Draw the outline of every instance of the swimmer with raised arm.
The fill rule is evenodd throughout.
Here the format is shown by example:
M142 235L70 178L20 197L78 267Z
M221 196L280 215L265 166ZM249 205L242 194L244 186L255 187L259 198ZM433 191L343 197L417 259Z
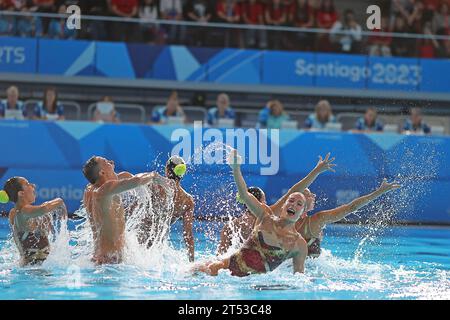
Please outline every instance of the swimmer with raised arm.
M287 259L293 259L293 265L294 273L303 273L307 250L306 242L296 230L295 225L306 209L306 199L304 195L298 192L290 194L280 208L280 213L277 217L270 207L256 199L248 190L240 169L241 158L234 149L230 155L229 161L240 197L250 211L256 218L255 226L250 236L239 250L229 257L215 262L209 262L195 267L193 271L198 271L213 275L217 275L220 269L229 269L232 275L241 277L256 274L271 272Z
M36 199L36 186L23 177L13 177L6 182L3 191L1 191L1 202L6 203L11 201L16 205L11 210L9 214L9 221L12 228L14 240L18 248L21 258L20 266L41 264L46 260L50 252L50 244L48 239L48 235L51 225L48 214L57 209L62 209L62 213L67 216L67 211L63 200L59 198L46 202L40 205L33 205ZM43 218L40 222L37 218Z
M133 175L126 172L116 174L114 170L114 162L106 159L102 157L94 156L85 163L83 170L84 175L90 183L86 188L83 199L84 204L88 214L93 233L94 247L94 251L93 262L97 264L116 264L122 262L125 242L125 223L124 208L119 194L150 183L150 182L163 183L155 173L148 173Z
M160 176L160 179L166 179L168 184L174 192L173 197L169 197L168 189L157 185L151 185L152 203L157 212L161 214L167 213L169 203L173 202L173 211L170 220L171 224L175 223L178 219L182 219L183 223L183 237L187 248L189 261L194 262L195 251L193 231L194 213L195 203L193 197L182 188L181 181L186 172L187 167L183 159L178 156L173 156L168 159L165 168L165 178ZM146 245L147 247L151 247L154 241L152 232L152 225L154 222L150 215L144 218L139 231L139 242Z
M220 241L217 252L219 254L223 254L227 252L231 245L233 236L237 234L241 240L246 240L250 235L254 227L257 218L246 208L246 211L240 216L233 219L229 224L225 225L221 232ZM275 215L279 215L281 211L282 206L291 194L298 192L302 193L306 188L310 186L321 173L328 171L334 172L334 167L337 165L333 164L334 158L330 158L330 154L329 152L323 160L321 156L319 156L319 161L314 169L303 179L290 188L289 191L274 204L270 206ZM257 187L250 187L248 190L257 200L266 205L266 197L264 191Z

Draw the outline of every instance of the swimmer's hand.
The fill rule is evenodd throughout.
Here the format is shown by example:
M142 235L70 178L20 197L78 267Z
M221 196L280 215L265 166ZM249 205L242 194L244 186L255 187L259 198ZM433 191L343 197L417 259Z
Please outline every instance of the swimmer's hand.
M335 172L335 171L334 167L338 166L332 162L335 160L335 157L334 157L330 159L330 153L328 153L325 158L326 159L322 159L322 156L319 156L319 161L316 166L315 170L316 170L320 173L322 173L328 171Z
M383 193L386 193L392 190L398 189L402 187L401 185L394 182L390 183L389 184L386 178L384 178L382 183L378 190Z
M230 166L232 169L239 167L242 163L242 158L238 153L236 149L232 149L228 157L227 162Z

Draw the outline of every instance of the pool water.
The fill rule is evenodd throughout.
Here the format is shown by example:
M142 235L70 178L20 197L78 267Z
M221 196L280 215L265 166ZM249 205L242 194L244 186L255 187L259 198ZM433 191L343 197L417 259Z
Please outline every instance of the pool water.
M323 244L323 253L320 258L307 260L305 275L292 274L292 264L289 260L272 273L241 278L233 277L226 271L220 273L218 277L199 275L192 276L189 271L190 266L180 236L182 227L178 224L172 228L170 246L152 249L142 254L130 244L125 262L120 265L95 267L87 259L74 256L75 246L56 243L51 256L41 267L19 268L17 264L18 254L11 240L9 226L6 219L0 219L0 299L309 299L450 299L450 227L395 227L375 228L369 225L332 225L326 228ZM215 222L197 222L195 228L197 261L213 258L221 223ZM74 229L74 222L69 222L70 231Z

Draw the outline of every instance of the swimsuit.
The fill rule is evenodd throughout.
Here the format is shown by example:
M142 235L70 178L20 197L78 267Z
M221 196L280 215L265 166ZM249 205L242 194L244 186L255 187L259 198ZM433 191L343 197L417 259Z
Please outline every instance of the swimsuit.
M300 231L304 226L304 233L302 233L306 235L309 233L312 237L308 239L304 236L307 243L308 249L308 256L311 257L316 258L320 256L321 252L321 241L322 235L316 236L312 233L312 230L310 224L310 217L306 217L303 221L299 229ZM307 219L307 224L305 224L305 223Z
M266 244L261 231L256 234L254 234L249 238L241 249L230 257L229 268L228 268L233 276L243 277L252 274L266 273L275 269L289 257L290 253L288 250Z

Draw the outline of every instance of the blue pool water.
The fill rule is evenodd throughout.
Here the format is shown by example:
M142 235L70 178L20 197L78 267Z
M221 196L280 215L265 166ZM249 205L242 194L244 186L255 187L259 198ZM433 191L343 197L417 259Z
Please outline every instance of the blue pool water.
M126 261L123 265L95 267L85 258L74 255L77 247L55 242L53 254L43 266L30 268L18 268L17 263L17 254L10 238L10 231L6 219L0 219L0 299L450 299L450 227L400 227L376 228L372 226L332 225L326 229L323 244L324 251L321 258L307 261L305 275L292 274L292 265L288 261L272 273L242 278L231 277L226 271L216 277L201 275L191 276L180 236L180 225L175 225L172 231L170 246L141 253L133 244L129 244ZM219 223L197 222L196 230L197 260L213 258L218 235ZM73 222L68 225L73 230Z

